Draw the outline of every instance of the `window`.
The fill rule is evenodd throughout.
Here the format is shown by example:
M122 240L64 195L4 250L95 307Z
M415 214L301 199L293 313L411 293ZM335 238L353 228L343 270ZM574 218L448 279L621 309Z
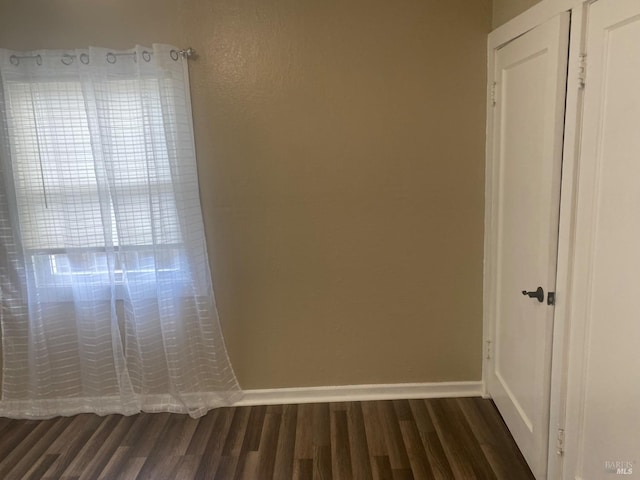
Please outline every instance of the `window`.
M116 78L85 85L79 80L66 81L6 82L5 87L9 130L13 140L11 144L17 209L23 246L31 260L37 286L58 298L76 279L93 286L121 283L126 275L140 282L153 283L161 273L179 274L185 267L181 254L182 239L167 148L171 128L167 129L163 106L160 83L157 78L127 79ZM88 97L108 98L109 109L100 110L100 102L86 102Z

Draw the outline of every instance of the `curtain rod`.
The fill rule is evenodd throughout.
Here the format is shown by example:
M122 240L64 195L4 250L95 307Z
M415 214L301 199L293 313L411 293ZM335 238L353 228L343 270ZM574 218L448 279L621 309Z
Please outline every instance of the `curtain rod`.
M184 59L189 59L195 56L196 51L191 47L186 47L188 48L179 50L171 49L170 54L171 58L176 62L181 55ZM10 56L10 63L17 66L22 59L35 59L37 65L42 65L42 59L41 55L16 55L14 54ZM120 52L116 53L112 52L107 52L106 56L107 62L114 64L119 56L136 56L138 52ZM77 55L66 53L62 55L61 62L67 65L72 64ZM141 55L144 60L148 62L153 52L144 49ZM80 61L85 64L88 64L89 60L89 55L83 52L80 56Z
M189 58L195 55L196 53L195 49L194 49L190 47L185 48L187 49L182 49L178 51L179 54L188 59Z

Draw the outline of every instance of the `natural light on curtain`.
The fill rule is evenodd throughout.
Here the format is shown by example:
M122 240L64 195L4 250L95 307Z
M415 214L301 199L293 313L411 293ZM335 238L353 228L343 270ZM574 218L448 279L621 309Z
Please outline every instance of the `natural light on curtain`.
M2 329L2 389L0 416L39 418L84 412L132 414L141 411L167 411L203 415L208 409L230 404L241 394L227 355L218 320L209 269L199 197L186 60L174 46L156 45L122 52L97 48L73 51L0 52L0 318Z

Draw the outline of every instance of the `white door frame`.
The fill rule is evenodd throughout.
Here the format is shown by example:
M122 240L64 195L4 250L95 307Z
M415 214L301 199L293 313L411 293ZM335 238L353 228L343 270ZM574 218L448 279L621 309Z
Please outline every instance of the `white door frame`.
M494 324L495 268L494 247L497 236L495 220L497 209L495 170L493 162L493 113L492 87L494 80L496 51L502 46L555 16L567 11L571 11L571 21L564 138L557 268L556 281L556 303L554 315L550 404L549 450L547 475L549 479L562 478L562 455L556 452L564 450L563 439L566 412L569 324L570 305L568 300L572 282L571 275L573 261L577 177L582 106L582 54L584 50L586 18L589 3L596 0L544 0L527 11L493 31L488 38L487 127L485 190L484 280L483 313L484 348L483 361L483 394L488 397L487 382L490 367L487 358L491 350L491 341L494 337Z

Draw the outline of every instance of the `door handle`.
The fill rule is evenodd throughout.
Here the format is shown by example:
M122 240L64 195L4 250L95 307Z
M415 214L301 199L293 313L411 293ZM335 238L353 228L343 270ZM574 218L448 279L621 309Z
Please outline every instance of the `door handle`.
M536 291L532 291L528 292L524 289L521 294L529 296L531 298L536 298L541 304L544 300L544 291L542 287L538 287Z

